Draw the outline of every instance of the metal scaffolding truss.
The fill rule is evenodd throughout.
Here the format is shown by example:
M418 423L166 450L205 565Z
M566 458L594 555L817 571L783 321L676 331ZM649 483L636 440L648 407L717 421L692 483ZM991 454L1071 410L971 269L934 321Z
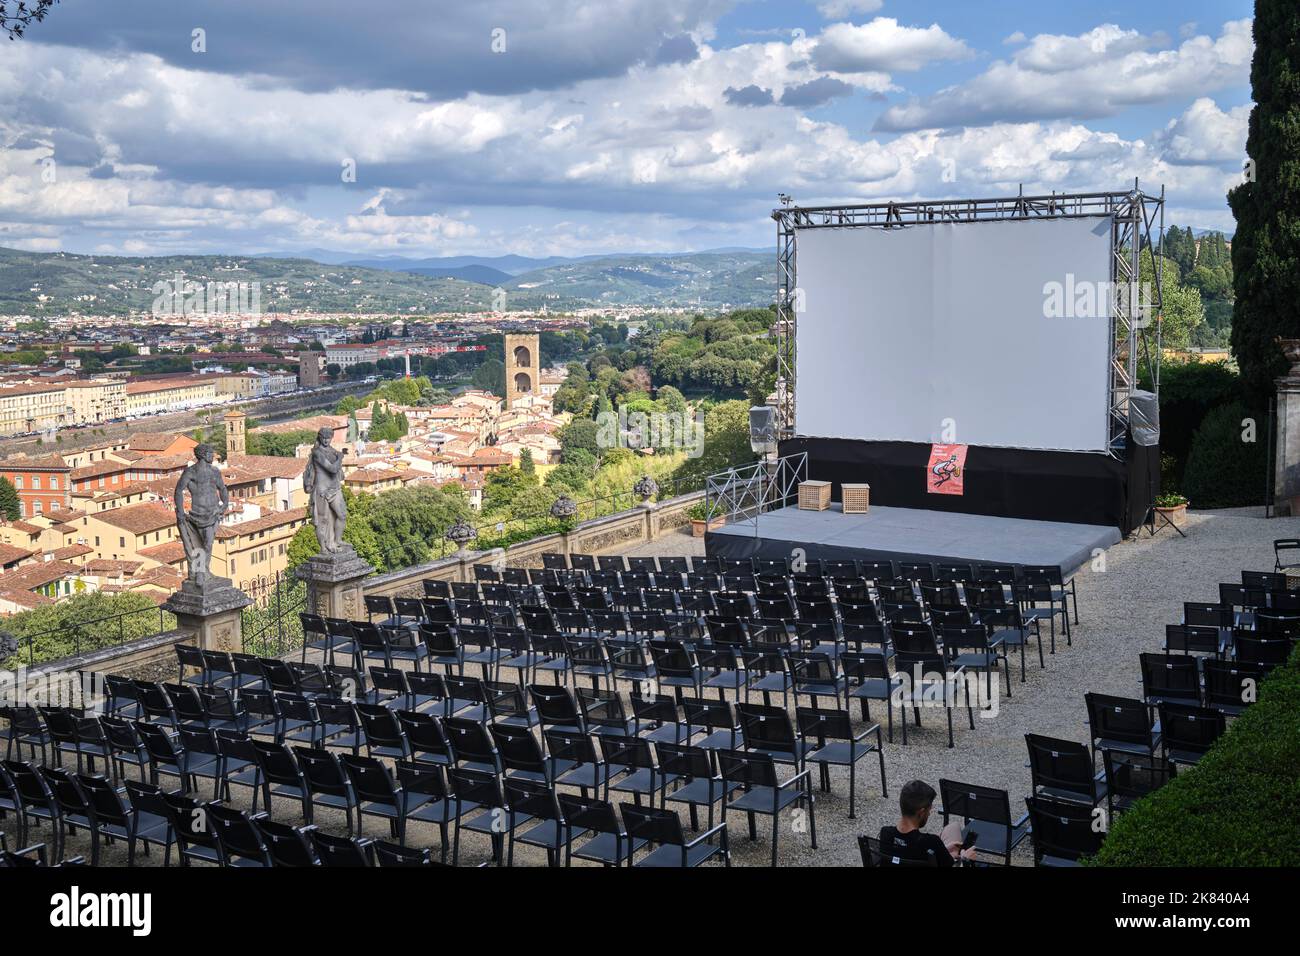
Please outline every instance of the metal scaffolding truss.
M1111 219L1111 336L1108 410L1110 455L1124 458L1131 392L1137 387L1140 360L1146 366L1154 392L1159 390L1163 277L1161 256L1164 227L1164 189L1156 196L1143 193L1136 178L1132 189L1124 192L1059 193L986 199L962 199L803 207L787 204L771 213L777 224L777 320L772 330L777 342L777 419L783 439L796 434L796 332L803 299L798 284L797 260L798 232L807 229L869 228L908 228L937 223L1104 217ZM1139 287L1140 254L1145 246L1157 250L1154 286L1148 291Z

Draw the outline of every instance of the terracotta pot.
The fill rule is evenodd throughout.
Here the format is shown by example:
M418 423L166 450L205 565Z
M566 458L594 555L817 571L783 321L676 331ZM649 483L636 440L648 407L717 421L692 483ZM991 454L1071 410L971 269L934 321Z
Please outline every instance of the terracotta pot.
M1173 507L1156 507L1156 511L1165 516L1174 524L1181 524L1185 519L1188 504L1184 503Z
M691 519L692 535L695 537L701 537L705 536L706 530L716 530L724 525L724 519L719 518L707 523L705 519Z

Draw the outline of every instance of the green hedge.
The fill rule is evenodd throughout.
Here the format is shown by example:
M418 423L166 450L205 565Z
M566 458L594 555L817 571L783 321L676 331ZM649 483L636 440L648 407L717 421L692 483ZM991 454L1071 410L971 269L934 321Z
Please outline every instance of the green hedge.
M1233 402L1214 409L1207 413L1194 435L1180 490L1194 508L1218 508L1264 504L1268 449L1267 423L1264 416L1251 412L1242 402ZM1243 421L1254 419L1253 441L1245 441Z
M1231 724L1227 733L1199 762L1113 820L1110 832L1092 865L1111 866L1300 866L1300 647L1285 666L1279 667L1259 686L1259 699Z

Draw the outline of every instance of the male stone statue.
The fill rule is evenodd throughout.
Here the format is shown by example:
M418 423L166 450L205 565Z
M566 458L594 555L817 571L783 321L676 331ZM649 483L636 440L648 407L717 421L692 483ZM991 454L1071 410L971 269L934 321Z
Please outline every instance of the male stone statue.
M189 580L202 587L211 580L210 563L216 530L229 505L229 494L220 472L213 464L213 449L208 444L199 444L194 449L195 461L185 468L175 486L174 495L177 525L187 560ZM190 508L188 512L183 509L186 491L190 494Z
M318 433L316 444L311 451L303 477L304 489L310 497L310 511L321 552L328 555L337 554L344 546L343 534L348 511L342 493L342 454L331 446L334 430L324 426Z

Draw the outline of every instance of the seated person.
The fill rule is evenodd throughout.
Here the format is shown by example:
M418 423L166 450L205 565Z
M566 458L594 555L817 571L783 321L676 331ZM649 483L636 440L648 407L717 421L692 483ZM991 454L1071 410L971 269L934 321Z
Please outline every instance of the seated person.
M952 866L958 857L973 861L976 852L973 848L962 850L962 825L954 821L945 826L939 836L923 833L937 792L923 781L913 780L904 785L900 794L900 819L897 825L882 827L879 835L880 851L887 861L889 857L917 861L926 861L932 857L938 867Z

